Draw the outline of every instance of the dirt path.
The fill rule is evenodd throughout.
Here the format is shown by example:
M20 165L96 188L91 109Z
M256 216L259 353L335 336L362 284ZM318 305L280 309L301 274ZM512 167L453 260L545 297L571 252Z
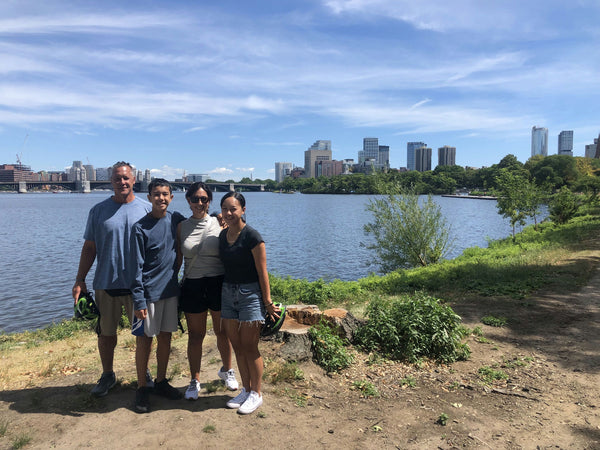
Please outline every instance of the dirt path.
M580 292L567 295L540 294L524 300L481 299L453 306L468 327L481 326L484 336L472 336L468 341L473 352L470 360L447 366L425 365L421 368L384 361L369 365L363 356L344 373L328 376L310 361L300 364L305 380L289 383L265 383L265 403L258 414L240 416L223 406L231 394L221 389L213 393L203 392L199 401L170 401L152 397L152 413L141 415L133 412L133 352L126 346L119 346L117 374L121 383L104 399L92 399L88 393L98 374L94 368L95 349L89 343L78 346L71 342L72 361L67 354L63 368L45 377L31 375L27 386L0 390L0 426L5 423L7 429L0 441L0 448L11 448L19 437L31 439L26 448L262 448L312 449L317 448L392 448L593 449L600 448L599 386L600 382L600 270ZM187 384L184 335L174 346L171 369L175 369L174 385L183 389ZM208 336L205 345L203 381L215 381L218 364L213 336ZM353 381L371 382L381 395L376 398L362 398L360 390L353 389ZM480 318L488 314L507 317L508 325L502 329L481 325ZM483 383L478 372L485 367L505 373L509 379ZM264 354L275 360L278 344L261 343ZM446 426L436 423L442 414L447 415ZM82 370L84 358L91 366Z

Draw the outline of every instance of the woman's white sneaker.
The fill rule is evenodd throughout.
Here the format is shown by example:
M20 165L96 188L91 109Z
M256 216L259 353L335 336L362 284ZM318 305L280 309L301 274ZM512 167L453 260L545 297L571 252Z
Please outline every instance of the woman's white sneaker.
M218 374L219 378L220 378L224 381L226 386L228 390L234 391L239 388L238 382L235 377L234 368L227 371L219 369Z
M194 379L192 379L185 393L185 399L193 400L197 400L199 393L200 388L200 384L198 380Z
M241 407L241 406L246 400L249 397L250 393L246 392L245 388L242 388L241 392L235 397L231 399L227 402L227 407L232 409L236 409Z
M263 402L262 395L261 395L254 391L252 391L248 396L246 400L239 408L237 412L240 414L249 414L253 412L262 405Z

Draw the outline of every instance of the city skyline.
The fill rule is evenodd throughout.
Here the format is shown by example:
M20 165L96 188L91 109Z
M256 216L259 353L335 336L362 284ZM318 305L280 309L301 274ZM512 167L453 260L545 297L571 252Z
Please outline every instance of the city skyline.
M118 2L111 0L97 4L76 0L24 1L0 3L0 49L3 63L0 72L0 164L16 163L16 154L34 170L65 170L73 159L104 168L121 159L173 180L187 173L206 173L213 179L275 178L274 162L283 161L303 167L303 152L316 140L331 140L333 159L355 158L364 136L376 136L390 148L390 167L407 167L406 143L424 141L433 150L448 144L458 148L456 164L463 166L491 166L510 153L523 162L530 158L532 125L549 128L548 155L557 153L559 131L573 130L573 156L581 156L600 130L594 118L600 117L600 80L597 73L600 33L596 24L600 6L597 2L519 1L483 3L470 0L418 2L399 0L324 0L269 2L223 0L217 4L184 1Z

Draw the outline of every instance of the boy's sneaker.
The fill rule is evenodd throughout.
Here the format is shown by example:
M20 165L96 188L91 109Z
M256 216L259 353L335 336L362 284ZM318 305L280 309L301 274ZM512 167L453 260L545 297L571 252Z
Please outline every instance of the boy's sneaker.
M199 393L200 388L200 384L198 380L194 379L192 379L184 395L185 399L192 400L197 400Z
M146 387L150 388L154 388L154 382L151 373L149 369L147 369L146 374Z
M224 381L226 386L228 390L234 391L238 389L239 387L238 383L235 377L235 373L233 369L226 371L221 368L218 372L218 376Z
M136 412L143 413L147 413L149 410L149 394L152 388L145 387L141 387L136 390L135 403L135 408Z
M246 400L250 394L246 392L245 388L242 388L241 392L235 397L229 400L226 404L228 408L235 409L240 408L241 406Z
M241 405L237 412L240 414L249 414L255 411L259 407L261 406L263 402L262 395L259 395L256 391L252 391L249 395L245 402Z
M111 388L115 386L116 382L116 377L114 372L106 372L101 375L101 377L98 381L96 386L91 390L91 394L97 397L102 397L108 394L108 392Z
M169 384L166 378L160 382L154 381L154 394L160 395L169 399L174 400L182 398L182 393Z

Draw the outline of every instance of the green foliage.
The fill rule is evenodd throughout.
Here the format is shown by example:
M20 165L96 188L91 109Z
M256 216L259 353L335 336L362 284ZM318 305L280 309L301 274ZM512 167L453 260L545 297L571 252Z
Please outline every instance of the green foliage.
M441 413L438 418L436 422L437 423L440 425L445 426L446 426L449 416L445 413Z
M376 387L371 382L364 380L358 380L354 381L352 385L354 389L357 389L361 391L363 397L367 398L374 397L378 397L379 393Z
M20 434L14 438L12 445L12 449L19 449L24 447L30 443L32 439L31 435L24 433Z
M549 208L550 218L553 222L560 224L564 224L573 218L578 211L580 204L579 199L572 193L570 189L565 186L563 186L558 192L551 197Z
M355 339L358 344L368 351L377 351L393 360L404 360L414 363L424 358L430 358L442 362L451 362L468 359L470 352L468 345L462 343L463 329L460 325L460 318L448 305L442 305L438 299L420 293L412 296L406 296L396 299L386 299L378 298L370 302L367 308L368 322L357 330Z
M487 366L482 366L478 371L480 379L486 383L491 383L494 381L505 380L509 378L507 374L501 370L497 370L491 367Z
M280 382L291 382L305 379L304 378L304 372L298 367L298 363L294 361L287 361L282 363L269 361L264 370L263 378L268 377L273 384L276 384Z
M309 330L309 337L311 341L311 345L315 362L325 369L328 372L336 372L349 366L354 361L354 357L348 351L345 345L347 344L344 339L340 338L329 324L325 321L321 321L316 325L312 326Z
M379 258L378 262L384 272L390 272L399 268L425 266L439 262L451 248L450 230L446 220L442 215L440 207L436 204L431 196L421 202L416 194L409 192L401 194L391 194L384 198L371 200L366 209L373 214L373 221L364 226L365 232L374 235L375 243L366 246L370 249L374 250Z
M487 315L489 316L486 316L481 319L482 323L489 326L498 327L502 327L506 325L508 320L504 317L496 317L491 315Z
M400 382L401 386L414 387L416 386L416 381L415 377L408 375L400 380Z

